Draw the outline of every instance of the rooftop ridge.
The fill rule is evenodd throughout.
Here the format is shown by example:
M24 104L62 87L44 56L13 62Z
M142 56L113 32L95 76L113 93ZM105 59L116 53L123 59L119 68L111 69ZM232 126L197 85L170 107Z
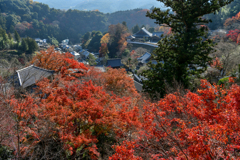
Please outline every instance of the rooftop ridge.
M26 69L31 67L35 65L31 65L29 66L18 70L15 72L19 72Z
M19 72L29 68L32 67L42 70L50 72L56 72L54 70L50 70L38 67L34 65L31 65L29 66L16 71L17 72Z

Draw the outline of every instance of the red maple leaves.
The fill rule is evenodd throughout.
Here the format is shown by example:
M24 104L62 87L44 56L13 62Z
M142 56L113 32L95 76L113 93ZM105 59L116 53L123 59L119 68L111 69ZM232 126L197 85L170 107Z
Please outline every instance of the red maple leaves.
M184 96L177 94L170 94L156 104L149 105L144 107L142 117L142 127L138 132L137 137L129 144L124 142L123 144L116 149L116 153L112 157L119 157L125 159L130 159L134 154L145 159L217 159L221 158L226 159L234 159L239 158L240 136L239 138L240 128L239 108L240 106L240 87L235 84L228 89L224 89L218 86L213 86L203 79L202 84L203 88L196 93L189 92ZM133 145L131 152L127 158L125 154L118 150L120 148L127 148Z
M98 159L104 153L99 150L99 143L103 134L106 140L114 136L115 144L111 143L114 153L109 153L109 159L114 160L121 159L125 160L158 159L235 159L240 157L239 151L240 147L240 86L233 83L232 77L229 88L210 84L206 80L202 80L200 89L195 93L189 91L184 95L177 92L173 94L169 94L159 101L154 103L143 101L144 97L136 92L133 81L126 73L125 69L108 69L106 74L96 70L92 67L87 67L79 63L70 57L59 58L55 62L59 62L60 66L55 66L55 70L59 72L52 81L45 79L39 82L34 94L30 94L24 95L22 99L12 97L9 102L12 108L12 112L16 117L19 129L17 133L20 139L19 148L22 157L32 156L36 151L36 147L42 147L43 141L49 139L60 146L69 157L74 158L85 155L92 159ZM44 65L40 63L38 64L44 67L48 67L54 69L52 64ZM81 72L77 77L72 69L76 69ZM52 57L52 54L45 54L43 60L46 61L48 56ZM39 58L43 63L41 55L37 55ZM217 59L215 66L218 66Z
M238 45L240 42L240 30L238 29L234 29L236 30L230 30L228 34L227 33L227 37L229 37L232 41L237 43Z

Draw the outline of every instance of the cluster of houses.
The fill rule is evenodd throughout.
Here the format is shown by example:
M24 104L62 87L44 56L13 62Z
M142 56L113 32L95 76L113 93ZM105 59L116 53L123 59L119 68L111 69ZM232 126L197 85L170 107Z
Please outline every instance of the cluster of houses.
M142 28L136 33L127 37L126 38L128 42L146 42L157 43L160 39L161 41L161 36L165 33L163 32L155 32L151 33L143 27L144 28ZM217 29L215 30L209 30L209 35L215 36L216 35L226 35L228 32L228 30L222 29Z
M91 53L87 50L86 49L82 49L82 45L68 45L69 41L70 40L66 39L60 43L59 48L55 48L56 51L63 52L70 52L75 58L79 63L90 64L87 62L90 55L94 56L96 60L96 64L98 64L94 66L100 70L100 71L104 72L106 71L105 67L117 68L121 68L125 66L121 63L121 59L117 58L118 59L110 59L106 61L105 66L102 62L104 58L99 58L99 53ZM43 77L51 77L54 73L54 71L51 71L40 68L33 65L28 67L27 67L17 71L17 79L18 79L17 83L24 88L26 88L34 85L36 81L40 80ZM127 37L127 41L135 42L144 42L148 41L153 43L158 42L161 38L163 32L155 32L151 33L144 28L141 29L141 30L133 35L131 35ZM137 69L138 69L142 66L146 65L149 61L150 62L154 64L158 64L157 63L156 61L151 59L151 54L147 52L145 54L137 59L138 61ZM137 90L140 92L142 91L142 85L143 87L142 81L146 79L145 78L136 74L133 74L134 83ZM228 32L227 30L219 29L217 30L209 31L209 35L217 35L222 34L226 35ZM43 46L47 46L47 40L45 39L42 40L38 38L34 39L38 44L40 47Z
M45 39L35 38L36 43L37 43L39 48L47 48L48 47L47 40L48 39Z
M13 78L14 80L14 85L15 87L19 87L23 89L25 89L29 91L34 91L32 90L34 87L36 82L42 79L43 78L50 78L52 79L55 72L51 70L47 70L42 68L37 67L37 66L32 65L27 67L26 67L16 71L16 73ZM110 59L109 61L108 59L106 65L98 65L94 67L96 68L102 72L104 72L106 71L106 67L116 68L120 68L125 66L121 63L121 59ZM142 80L145 78L143 77L138 76L135 74L133 75L134 79L134 83L136 88L140 93L142 90ZM139 64L146 63L150 60L151 54L147 53L145 53L142 57L138 58Z
M164 32L155 32L151 33L143 27L144 28L139 29L141 30L136 33L127 37L126 36L127 41L131 41L144 42L149 41L147 42L157 43L160 39L161 41L161 36L162 36Z

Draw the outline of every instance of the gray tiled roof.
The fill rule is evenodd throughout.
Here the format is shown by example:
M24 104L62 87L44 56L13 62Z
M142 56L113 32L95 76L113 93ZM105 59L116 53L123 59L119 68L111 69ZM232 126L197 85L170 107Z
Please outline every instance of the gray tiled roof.
M147 63L151 56L151 54L147 52L142 56L138 58L138 62L139 61L142 63Z
M142 87L143 85L138 82L134 80L134 84L137 91L140 92L143 90Z
M47 78L48 77L54 73L54 71L44 69L37 67L33 65L30 66L16 71L18 76L18 79L21 87L25 88L32 85L36 83L36 81L38 81L45 77Z
M138 32L133 35L133 36L137 38L150 37L152 37L153 34L148 31L144 28L143 28Z
M106 68L103 66L94 66L94 68L101 72L106 72Z
M123 66L122 62L121 64L121 59L109 59L111 60L107 60L107 64L106 65L107 67L111 67L114 68Z

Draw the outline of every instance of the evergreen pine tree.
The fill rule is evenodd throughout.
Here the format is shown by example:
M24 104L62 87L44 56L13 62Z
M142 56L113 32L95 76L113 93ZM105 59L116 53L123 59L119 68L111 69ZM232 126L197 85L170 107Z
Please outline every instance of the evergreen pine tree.
M149 63L148 65L151 69L144 71L142 75L146 77L148 80L143 81L144 87L143 85L144 90L148 92L153 96L159 93L162 98L165 94L166 84L172 85L173 81L175 80L186 88L190 87L190 79L199 75L206 70L208 63L211 59L208 55L213 50L212 47L213 45L212 40L206 39L207 35L207 27L201 26L208 23L212 21L202 18L203 15L215 12L224 6L232 2L234 0L181 0L183 1L175 0L157 0L164 3L168 7L172 8L173 14L170 13L170 9L163 11L159 8L154 8L151 13L149 11L146 16L156 20L155 24L156 23L160 25L164 24L168 27L171 27L172 35L165 37L160 41L158 43L158 48L153 52L152 57L157 61L156 65Z
M8 34L8 39L11 40L12 40L12 36L10 32Z
M21 38L20 37L17 31L15 29L14 35L15 39L19 45L19 43Z
M23 38L21 44L21 49L24 53L25 52L28 50L28 46L27 41L25 38Z
M2 29L2 34L4 42L7 43L8 39L7 35L5 30Z
M27 53L30 54L34 53L38 48L38 46L35 40L31 38L27 37L26 40L28 47Z
M140 29L138 25L139 24L135 25L132 29L133 34L137 33Z

